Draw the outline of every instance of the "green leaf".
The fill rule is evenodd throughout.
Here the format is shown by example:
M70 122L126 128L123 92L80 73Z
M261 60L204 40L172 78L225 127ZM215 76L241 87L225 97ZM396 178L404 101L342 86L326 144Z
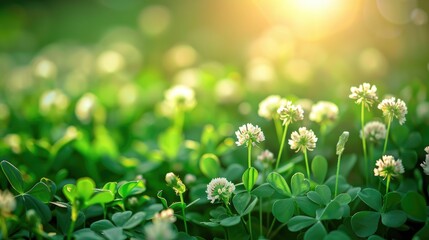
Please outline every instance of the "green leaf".
M293 232L296 232L301 230L317 222L317 220L311 217L305 216L293 216L289 221L287 225L289 230Z
M316 186L315 190L319 195L322 201L325 205L329 203L331 200L331 191L328 186L324 185L319 185L317 186Z
M350 238L347 234L339 230L333 230L335 231L331 231L327 236L325 236L324 240L349 240Z
M325 228L321 222L318 222L315 224L306 231L304 235L304 240L309 240L320 239L324 238L327 234L327 232Z
M104 240L104 238L100 236L96 233L90 229L86 228L85 229L81 229L73 233L73 236L75 240L85 240L89 239L94 240Z
M351 201L353 201L358 197L358 193L362 190L361 189L360 187L353 187L355 188L350 188L347 192L350 196L351 197Z
M267 183L264 183L252 190L251 194L256 196L260 198L266 198L270 197L274 194L275 190Z
M271 172L267 177L267 182L279 193L289 197L291 196L291 192L289 187L286 181L280 174L275 172Z
M41 178L40 182L44 183L50 190L52 196L53 195L56 193L57 187L54 181L51 180L47 178L43 177L44 178Z
M162 190L160 190L157 194L157 196L160 200L164 208L168 208L168 204L167 200L163 197L162 196Z
M77 194L79 197L86 201L89 200L89 199L92 195L94 193L95 185L94 181L91 178L85 177L77 180L76 186Z
M343 155L341 160L340 171L341 176L349 176L351 171L355 165L357 161L357 156L356 154L352 154L350 155Z
M202 155L199 162L199 167L202 173L209 178L214 178L219 176L220 168L220 163L218 158L216 155L209 153Z
M272 212L274 216L279 222L283 223L287 223L289 220L293 215L295 211L295 203L293 199L287 198L289 199L283 199L275 201L272 207Z
M24 206L26 212L27 210L33 209L41 219L42 223L44 224L50 221L52 217L51 211L48 206L36 198L31 195L25 194L21 195L16 196L17 206Z
M319 205L325 205L325 204L321 197L318 193L314 191L311 191L307 193L307 195L308 199L309 199L315 203Z
M52 195L50 188L44 183L43 182L39 182L35 184L26 194L32 195L34 197L38 199L44 203L46 203L50 202Z
M400 159L402 159L403 165L405 169L406 170L410 170L414 169L417 163L418 157L418 155L416 151L412 150L404 150L400 152Z
M313 180L318 183L321 184L323 183L326 177L328 168L328 163L325 157L324 157L320 155L316 155L313 159L311 164L311 168L313 175Z
M115 227L112 222L108 221L110 220L103 219L92 223L90 226L91 230L95 231L96 232L100 233L105 230L108 229L113 228Z
M73 202L74 200L77 196L77 190L75 185L71 184L65 184L63 188L63 193L69 202Z
M242 176L242 181L246 190L249 192L251 191L254 185L255 184L258 177L258 171L253 167L249 167L251 168L246 169Z
M235 195L232 200L234 207L239 215L243 215L243 214L251 199L251 195L247 192L242 192Z
M146 213L144 212L138 212L134 214L128 221L123 224L123 229L131 229L137 226L142 223L145 219Z
M162 152L164 152L169 159L173 159L176 157L181 145L183 141L183 137L181 133L178 129L171 127L173 128L170 128L160 135L159 134L158 144Z
M256 205L256 204L258 201L258 199L254 196L252 196L252 200L251 201L245 210L244 209L243 215L247 215L248 214L253 210Z
M238 164L234 163L230 165L229 165L225 171L222 175L224 177L232 181L237 180L239 180L242 176L242 174L240 174L244 171L244 167Z
M426 204L425 200L423 196L416 192L408 192L403 198L401 202L401 204L402 208L408 216L410 218L413 220L421 222L425 222L426 218L427 218L426 213Z
M418 238L423 239L427 238L428 235L429 237L429 221L426 221L424 226L415 234L413 239L417 237L417 240Z
M358 197L364 202L371 208L377 211L380 211L382 206L382 200L381 193L378 191L374 189L370 188L366 188L359 192Z
M1 165L1 167L8 181L11 185L18 193L23 194L25 190L24 189L24 181L20 172L16 167L7 161L5 160L4 160L0 163Z
M143 181L141 180L137 180L139 181L133 181L127 182L120 186L118 190L119 195L124 198L128 197L129 196L139 194L145 191L146 189L146 188Z
M132 215L132 212L130 211L126 211L124 212L119 212L112 215L112 219L113 223L117 226L122 226L129 220Z
M110 202L114 200L114 196L112 192L108 190L104 190L97 192L88 200L84 203L88 206L96 204L102 204Z
M309 216L315 217L316 215L316 210L319 209L320 206L316 204L308 198L303 196L304 197L299 197L295 198L296 202L298 205L300 210L304 213Z
M111 191L114 195L116 194L117 190L117 182L110 182L106 183L103 187L103 189Z
M341 205L346 205L350 203L351 202L351 198L349 194L345 193L340 193L342 194L336 195L338 196L334 198L334 201L338 202Z
M392 210L396 205L400 204L402 197L398 192L390 192L386 194L385 193L384 200L383 211L386 212Z
M339 203L335 201L332 201L323 209L320 215L320 220L324 220L339 219L343 216L343 212L341 207Z
M380 215L378 212L366 211L362 211L354 214L351 219L351 225L353 230L357 236L362 237L368 237L372 235L377 231L378 225L380 219Z
M398 210L394 210L384 213L381 214L382 220L382 222L385 226L395 228L402 226L406 221L407 220L407 216L405 213L405 212Z
M220 225L221 225L225 227L229 227L239 224L241 219L240 216L231 216L233 217L228 217L223 219L220 221Z
M103 231L102 234L109 240L124 240L128 237L123 233L123 228L119 227L114 227L116 228L111 228Z
M308 180L306 179L302 173L298 172L299 173L296 173L292 176L291 181L292 194L293 196L297 196L302 194L308 192L310 188L310 184Z

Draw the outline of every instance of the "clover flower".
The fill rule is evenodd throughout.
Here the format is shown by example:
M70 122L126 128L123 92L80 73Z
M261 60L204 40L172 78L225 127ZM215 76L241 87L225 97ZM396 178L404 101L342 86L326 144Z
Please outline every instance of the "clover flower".
M68 107L69 105L69 100L67 96L60 90L58 89L54 89L56 90L51 90L44 93L43 94L40 99L39 104L39 109L42 115L60 115L64 113Z
M94 94L90 93L86 93L79 99L76 105L75 109L75 113L77 117L81 122L86 123L90 122L90 121L93 117L97 104L97 98Z
M287 101L279 107L277 111L278 114L281 121L282 120L283 121L283 125L290 124L290 123L298 121L303 120L304 116L304 112L301 106L299 105L293 105L291 101Z
M145 225L144 228L145 239L150 240L171 240L176 239L177 233L174 231L171 223L163 221L160 221L151 223Z
M180 178L175 175L174 173L170 172L166 174L165 179L167 185L173 188L177 195L182 194L186 191L186 187L183 183Z
M405 115L408 113L406 103L400 99L395 99L395 97L390 97L392 98L385 99L378 105L378 109L382 110L383 114L383 116L388 117L390 120L394 117L396 117L401 125L405 123L406 120Z
M296 152L306 150L313 151L316 146L317 138L312 130L307 130L306 127L302 127L298 129L298 133L297 131L292 132L291 137L288 142L291 147L292 150L296 150Z
M373 121L366 123L364 127L363 132L362 131L361 130L360 135L361 138L364 136L367 139L372 142L376 142L382 139L385 139L386 137L386 127L384 123L377 121ZM362 132L363 134L363 136L362 137Z
M275 161L273 153L268 150L264 150L264 151L260 153L257 157L257 160L261 162L265 167L269 166L275 162Z
M357 104L359 104L363 103L366 107L371 107L374 102L378 100L378 98L376 94L377 89L375 85L372 85L372 86L368 83L364 83L360 85L358 86L360 87L351 87L351 93L348 98L355 99Z
M16 203L15 198L12 193L10 193L7 189L3 191L1 189L0 192L0 216L8 216L14 209L15 211Z
M153 222L164 222L173 223L176 221L176 217L175 217L173 209L169 208L155 214L153 220Z
M174 109L179 108L183 110L189 110L193 109L196 105L195 93L193 89L186 86L181 85L177 85L165 91L165 104Z
M278 95L270 95L263 100L259 103L258 114L260 116L269 120L273 119L273 116L277 116L277 110L281 105L286 103L287 101L286 99L282 98Z
M310 120L318 123L331 122L335 121L337 119L339 110L338 109L337 105L331 102L325 101L319 101L314 105L312 106L311 111L309 115Z
M237 146L240 146L246 144L248 147L250 142L254 145L261 142L265 140L265 137L262 131L257 125L255 126L249 123L248 124L242 125L235 133L237 137L238 141L236 141Z
M429 146L426 146L428 147L424 147L426 148L424 149L426 153L427 153L424 161L420 165L423 169L424 173L427 175L429 175Z
M395 160L393 156L389 155L385 155L381 157L383 158L376 161L376 168L374 168L374 175L386 178L386 177L391 176L395 177L400 175L399 174L405 173L404 172L404 168L400 159L396 160Z
M233 192L235 189L235 185L231 182L229 181L225 178L213 178L207 186L207 190L206 191L208 200L210 200L212 204L216 201L221 201L225 203L226 204L228 204Z

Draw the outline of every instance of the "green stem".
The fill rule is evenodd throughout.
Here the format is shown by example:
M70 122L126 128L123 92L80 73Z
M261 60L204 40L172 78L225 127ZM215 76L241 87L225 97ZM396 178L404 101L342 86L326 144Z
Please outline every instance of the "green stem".
M259 200L259 217L260 221L259 225L260 231L260 236L263 236L263 229L262 214L263 216L262 211L262 196Z
M277 118L273 116L273 120L275 127L276 133L278 140L279 144L281 142L282 130L282 128L281 121Z
M8 231L6 223L6 219L2 216L0 214L0 225L3 239L8 239Z
M185 204L183 198L183 194L181 193L178 195L180 196L180 200L182 204L182 213L184 222L185 230L186 234L188 234L188 230L186 217L185 212Z
M288 224L285 223L283 224L281 224L277 229L273 231L272 235L268 236L271 238L272 238L278 234L278 233L281 229L282 228L286 226Z
M251 213L249 213L248 216L248 221L249 229L250 239L253 240L252 227L251 217Z
M383 156L386 152L388 139L390 130L391 122L392 122L392 118L389 118L388 120L388 124L387 128L385 141L384 143L383 154L382 154Z
M270 226L268 231L267 236L270 236L271 234L271 232L275 224L276 220L274 217L273 220Z
M224 202L227 209L227 211L231 216L232 214L232 213L228 205L228 202Z
M279 161L280 162L283 150L286 137L288 128L288 125L290 124L286 123L285 126L283 133L280 147L276 163L275 170L277 170L279 165Z
M361 125L362 141L364 157L364 172L366 183L367 186L368 184L369 173L368 168L368 161L366 145L366 138L363 132L364 130L364 110L365 106L364 102L362 102L361 107Z
M75 225L76 220L74 220L72 219L69 229L67 236L67 240L71 240L72 238L73 233Z
M336 197L338 192L338 186L339 172L340 168L341 154L339 154L338 157L337 164L336 179L335 189L335 193L334 197Z
M183 132L184 118L184 111L180 108L178 108L176 114L174 124L175 127L180 134Z
M251 168L251 162L252 146L252 142L253 141L249 140L248 145L248 168Z
M304 148L303 152L304 154L305 161L307 174L308 180L310 180L310 170L308 161L307 150Z
M385 194L387 194L389 190L389 188L391 177L389 173L387 176L387 178L386 189Z

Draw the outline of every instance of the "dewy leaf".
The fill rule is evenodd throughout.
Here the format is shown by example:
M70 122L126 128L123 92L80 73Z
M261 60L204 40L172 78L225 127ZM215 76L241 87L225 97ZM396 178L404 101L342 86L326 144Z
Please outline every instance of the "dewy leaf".
M209 178L214 178L219 176L220 168L220 163L218 157L215 155L210 153L206 153L208 154L205 154L200 158L199 167L202 173Z
M402 209L403 209L410 219L421 222L425 222L427 217L426 214L426 204L425 200L423 196L416 192L408 192L403 198L401 202Z
M89 200L93 193L94 193L95 185L94 181L91 178L85 177L77 180L76 186L77 194L79 197L86 201Z
M11 185L18 193L23 194L25 190L24 189L24 182L21 174L19 170L13 165L7 161L5 160L4 160L0 163L1 165L1 167L6 177Z
M43 182L39 182L35 184L26 194L32 195L34 197L38 199L44 203L48 203L51 200L52 194L49 187L44 183Z
M251 199L251 195L247 192L242 192L234 196L232 200L234 207L239 215L243 215L244 212Z
M383 212L381 216L382 218L382 222L385 226L395 228L402 226L406 221L407 220L407 216L405 213L405 212L398 210L394 210L384 213Z
M291 192L289 187L286 181L280 174L275 172L271 172L267 177L267 182L276 190L280 193L286 196L291 196Z
M304 235L304 240L310 240L319 239L323 239L327 234L327 232L325 228L321 222L318 222L315 224L306 231Z
M289 198L287 199L282 199L275 201L272 207L272 212L274 216L279 222L283 223L287 223L289 220L293 215L295 211L295 203L293 199Z
M255 184L258 177L258 171L253 167L249 167L251 168L245 169L247 170L243 173L242 180L246 190L249 192L251 191L254 185Z
M358 194L359 198L364 202L371 208L377 211L380 211L382 206L382 200L381 193L378 191L374 189L370 188L365 188Z
M295 216L290 219L287 225L289 230L293 232L296 232L301 230L317 222L317 220L311 217L305 216Z
M380 219L380 215L378 212L366 211L362 211L354 214L351 219L351 224L352 228L356 235L363 238L368 237L372 235L377 231L378 225Z
M298 172L299 173L296 173L292 176L291 181L292 194L293 196L297 196L302 194L308 192L310 188L310 184L308 180L306 179L302 173Z
M311 168L313 175L313 180L318 183L320 184L323 183L326 177L328 168L328 163L325 157L324 157L320 155L316 155L313 159L311 164Z

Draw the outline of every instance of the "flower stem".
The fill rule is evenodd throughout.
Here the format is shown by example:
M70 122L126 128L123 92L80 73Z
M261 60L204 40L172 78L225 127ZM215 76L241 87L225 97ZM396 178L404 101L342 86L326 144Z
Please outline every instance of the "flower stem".
M307 149L304 148L303 151L305 160L307 175L309 181L310 179L310 170L309 166L307 153Z
M389 190L389 188L391 177L389 173L387 176L387 178L386 189L385 194L387 194Z
M2 233L2 237L3 239L7 239L8 237L8 231L6 223L6 219L4 218L2 217L4 216L0 216L0 228Z
M276 119L273 115L273 120L275 127L276 133L278 140L279 144L281 142L282 128L281 122L277 117Z
M181 134L183 132L184 118L184 111L180 108L178 108L176 114L175 118L174 125L177 131Z
M248 223L249 229L250 239L253 240L252 229L251 217L251 213L249 213L248 216Z
M336 178L335 189L335 193L334 197L336 197L338 192L338 188L339 172L340 168L341 154L338 155L337 165Z
M260 232L260 236L263 236L263 230L262 215L262 196L259 200L259 220L260 220L259 224Z
M248 145L248 168L251 168L251 162L252 146L252 142L253 141L249 140Z
M180 200L182 204L182 213L184 222L185 230L186 234L188 234L187 222L185 212L185 204L183 198L183 194L181 193L178 195L180 196Z
M388 139L390 130L391 122L392 122L392 118L389 118L388 120L388 124L387 128L385 141L384 143L383 154L382 154L383 156L386 152Z
M280 160L282 155L283 150L285 141L289 123L286 123L285 126L283 133L280 147L276 163L275 170L277 170L279 165Z
M368 161L366 145L366 138L363 132L364 130L364 112L365 104L366 103L362 102L361 107L361 120L362 142L364 157L364 171L366 183L367 186L368 184L369 175L368 166Z
M71 240L72 239L72 235L73 233L76 220L73 220L72 218L71 223L69 227L69 230L67 236L67 240Z

